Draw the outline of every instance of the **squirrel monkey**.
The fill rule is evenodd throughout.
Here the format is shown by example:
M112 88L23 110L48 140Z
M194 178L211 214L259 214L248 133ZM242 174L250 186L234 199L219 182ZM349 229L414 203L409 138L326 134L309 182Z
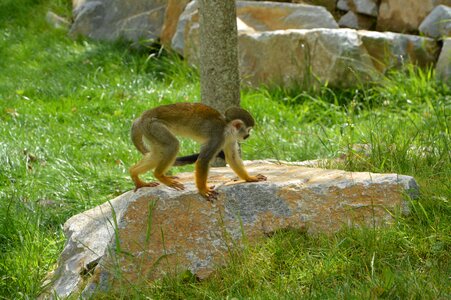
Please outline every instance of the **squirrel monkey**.
M130 168L130 175L135 184L135 191L142 187L152 187L159 184L155 182L143 182L138 176L152 169L155 177L162 183L177 190L183 190L184 186L173 177L164 175L167 171L176 161L179 145L176 136L182 136L191 138L201 143L200 153L192 156L195 160L195 173L196 185L200 194L210 200L216 198L217 194L212 188L207 186L207 179L210 161L223 151L226 161L239 177L248 182L265 181L266 177L262 175L250 176L245 169L239 153L238 142L247 139L250 131L255 122L252 116L245 110L238 107L232 107L226 110L224 116L214 109L201 103L178 103L156 107L146 111L134 121L131 132L132 141L136 147L144 156L139 162Z

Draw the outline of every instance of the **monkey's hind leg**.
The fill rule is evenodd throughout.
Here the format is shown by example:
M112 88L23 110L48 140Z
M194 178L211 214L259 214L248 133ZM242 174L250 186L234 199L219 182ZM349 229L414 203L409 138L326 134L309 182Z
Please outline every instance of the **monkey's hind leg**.
M160 184L157 182L146 182L142 181L139 177L140 174L143 174L152 169L156 166L157 162L157 158L153 155L150 153L146 153L142 159L136 164L129 169L130 174L132 179L135 184L135 188L134 191L136 191L140 188L145 187L154 187L158 185Z
M177 190L184 190L184 186L181 182L177 181L178 177L165 175L168 169L172 166L174 161L175 161L176 157L178 151L173 150L174 148L169 149L169 146L165 152L165 159L160 160L154 171L154 175L159 181L168 186ZM176 150L178 150L178 146L177 146ZM178 145L178 140L176 144Z
M174 163L176 159L179 148L179 141L166 126L166 125L159 122L153 121L148 128L146 137L153 141L153 146L158 153L159 158L154 170L154 176L162 183L168 186L177 190L184 190L184 185L175 179L177 178L173 176L166 176L166 173L169 169Z

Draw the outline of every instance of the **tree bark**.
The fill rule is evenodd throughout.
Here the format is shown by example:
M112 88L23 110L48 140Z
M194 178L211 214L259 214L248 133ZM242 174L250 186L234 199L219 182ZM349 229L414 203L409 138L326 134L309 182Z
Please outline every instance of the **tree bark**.
M240 82L238 64L238 44L235 0L199 0L200 30L200 72L201 94L201 102L211 106L223 113L229 106L239 106L240 102Z

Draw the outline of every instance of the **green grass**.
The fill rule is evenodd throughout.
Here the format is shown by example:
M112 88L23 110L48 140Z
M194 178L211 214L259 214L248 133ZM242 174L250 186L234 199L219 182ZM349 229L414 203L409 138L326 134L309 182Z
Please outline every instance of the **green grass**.
M247 246L241 253L230 253L230 263L209 279L199 283L188 276L161 279L149 285L115 292L105 298L136 296L143 299L145 295L157 299L214 298L294 299L302 297L317 299L353 298L424 299L444 299L450 297L451 210L449 201L451 197L450 129L451 99L449 88L434 81L433 71L422 71L407 65L404 71L390 73L382 84L354 90L335 90L325 87L313 92L279 89L245 89L242 93L242 105L254 114L258 125L251 139L242 146L246 160L268 158L292 161L345 156L346 160L340 167L350 170L400 173L415 176L421 187L421 198L411 203L412 213L391 228L344 230L332 236L310 236L294 231L281 232L255 246ZM133 188L126 169L140 158L129 139L130 123L141 111L160 104L184 101L199 101L199 85L197 72L175 57L154 49L134 50L123 44L100 43L87 40L74 41L67 38L66 31L53 29L43 21L48 8L64 16L70 16L70 1L26 0L0 2L0 299L34 299L40 292L45 275L54 268L65 241L61 226L71 216L108 200ZM372 149L369 156L353 151L353 144L370 144ZM188 141L183 141L182 154L194 153L198 146Z

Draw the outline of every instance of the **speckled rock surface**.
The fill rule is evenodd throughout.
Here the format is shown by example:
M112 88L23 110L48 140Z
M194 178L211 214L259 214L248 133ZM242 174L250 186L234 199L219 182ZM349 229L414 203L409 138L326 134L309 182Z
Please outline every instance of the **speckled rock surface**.
M377 174L365 172L349 172L261 162L247 162L247 168L251 174L261 173L268 177L268 182L244 183L237 180L230 168L213 168L208 183L215 185L219 195L216 201L210 203L196 193L192 173L177 174L187 189L181 193L164 186L152 188L143 188L136 192L130 191L109 202L69 219L64 226L68 240L49 290L53 290L57 295L64 296L84 288L87 295L97 289L105 290L112 284L120 284L124 281L134 282L156 278L164 274L173 274L188 270L200 278L205 278L218 266L224 264L229 247L238 247L245 237L247 242L255 242L277 230L288 228L302 229L311 234L322 232L332 233L346 226L389 226L393 221L393 215L408 213L407 195L414 196L418 193L418 187L413 177L394 174ZM113 216L115 214L118 228L114 230Z

